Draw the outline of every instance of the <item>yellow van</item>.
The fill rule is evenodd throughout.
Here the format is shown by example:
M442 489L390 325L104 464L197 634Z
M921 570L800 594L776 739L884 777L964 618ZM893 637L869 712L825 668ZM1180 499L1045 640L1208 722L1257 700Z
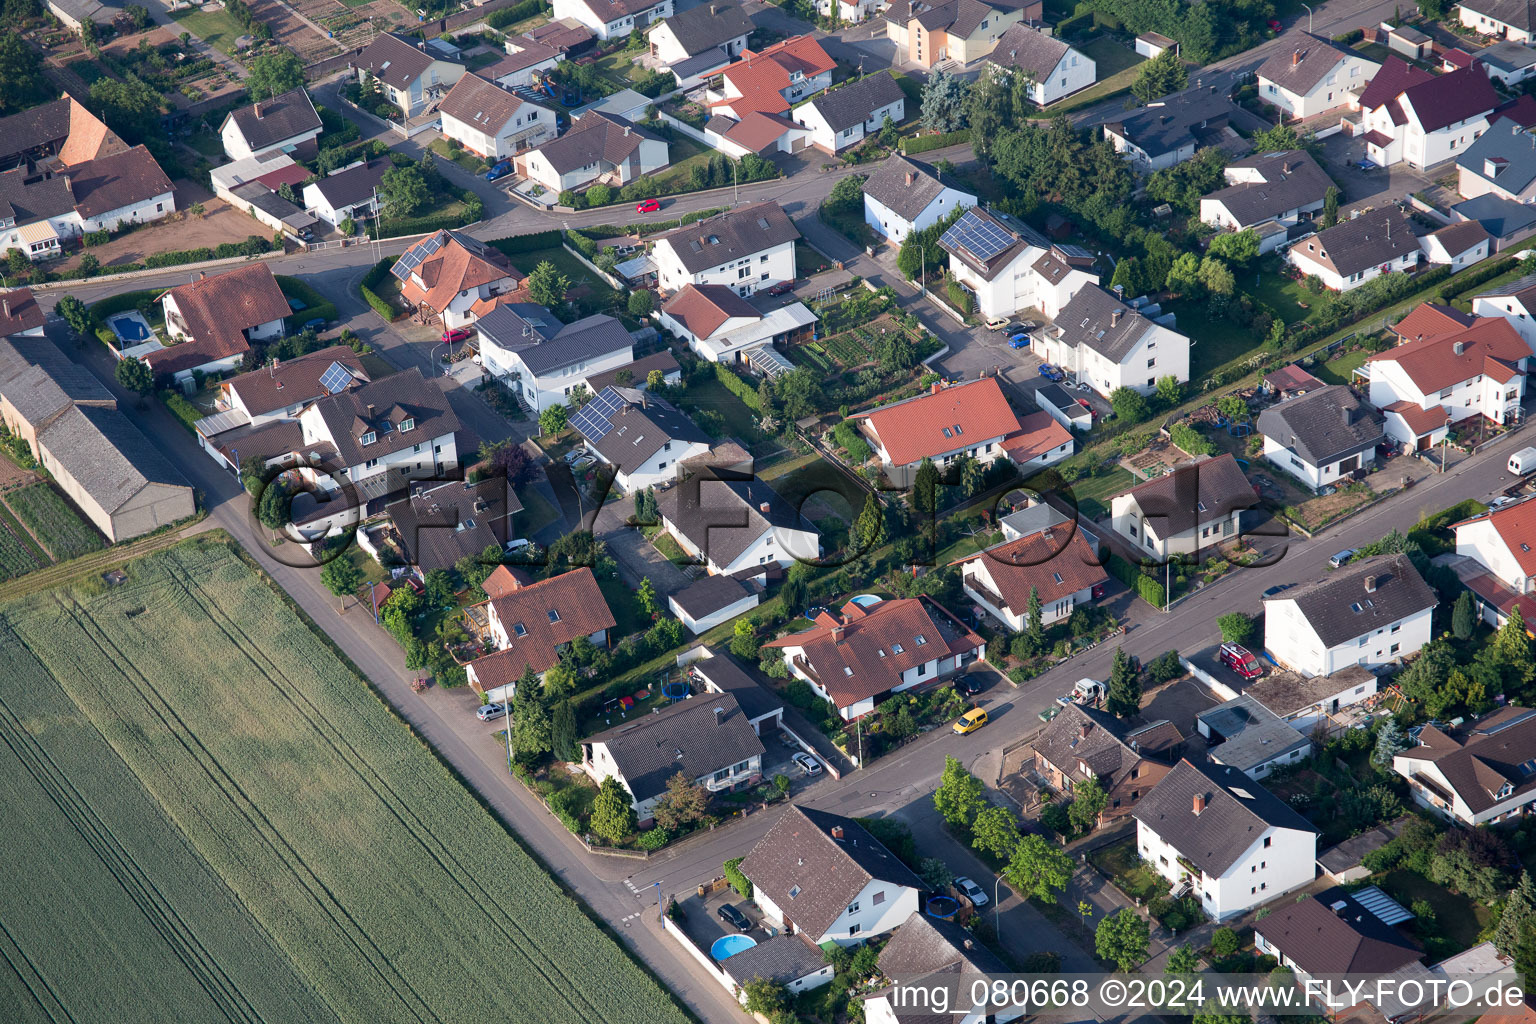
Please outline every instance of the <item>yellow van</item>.
M953 726L954 732L961 735L968 734L975 731L988 723L987 712L978 708L966 712Z

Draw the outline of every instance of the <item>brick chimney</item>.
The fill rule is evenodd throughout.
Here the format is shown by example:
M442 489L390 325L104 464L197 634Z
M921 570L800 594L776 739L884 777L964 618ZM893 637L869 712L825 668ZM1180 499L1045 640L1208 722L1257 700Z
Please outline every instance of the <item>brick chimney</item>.
M1116 327L1125 310L1117 308L1111 312L1111 327Z
M845 634L846 627L840 624L833 627L831 632L833 643L841 643Z
M1295 67L1299 65L1301 57L1299 50L1294 50L1292 57L1292 66Z
M759 507L760 513L767 514L770 512L771 506L769 502L765 501L760 503Z
M844 828L840 825L834 825L830 830L831 837L836 840L842 841L845 836Z
M1085 721L1080 727L1080 738L1086 738L1091 731L1091 723Z
M1208 804L1208 795L1204 793L1198 793L1193 798L1193 812L1197 817L1201 814Z
M1377 575L1367 575L1364 580L1364 585L1366 593L1374 593L1377 589Z
M941 381L935 381L931 386L931 394L939 394L943 386Z
M916 175L914 170L907 170L905 176L905 182L908 187L912 186L915 182Z

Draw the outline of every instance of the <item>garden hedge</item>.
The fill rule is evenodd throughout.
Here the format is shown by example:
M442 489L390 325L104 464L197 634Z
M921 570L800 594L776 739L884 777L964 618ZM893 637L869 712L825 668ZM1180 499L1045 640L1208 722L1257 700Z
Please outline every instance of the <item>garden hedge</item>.
M901 139L900 146L904 154L911 155L970 142L971 134L968 129L954 132L935 134Z
M751 409L759 414L763 412L757 391L723 363L713 363L716 377L729 391L744 402Z
M372 310L387 322L393 321L397 315L396 310L383 298L375 290L384 280L398 258L393 255L379 261L363 278L360 284L360 292Z

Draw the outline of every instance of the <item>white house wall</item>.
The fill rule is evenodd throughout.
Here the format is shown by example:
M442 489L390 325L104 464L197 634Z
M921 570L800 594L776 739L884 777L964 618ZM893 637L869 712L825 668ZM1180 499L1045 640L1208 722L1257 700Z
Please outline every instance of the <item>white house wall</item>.
M696 273L689 273L673 249L670 241L658 243L653 250L653 257L658 269L658 282L662 290L670 295L690 283L698 285L714 284L728 286L742 296L752 295L760 288L795 279L795 243L791 240Z

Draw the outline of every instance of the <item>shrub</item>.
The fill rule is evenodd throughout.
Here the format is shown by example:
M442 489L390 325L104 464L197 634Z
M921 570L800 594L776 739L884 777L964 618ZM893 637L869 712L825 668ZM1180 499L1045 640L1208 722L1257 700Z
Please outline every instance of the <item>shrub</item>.
M1136 588L1138 595L1149 604L1157 608L1161 608L1165 605L1167 596L1164 585L1151 577L1143 576L1137 576Z
M203 418L204 414L179 393L168 390L160 391L160 396L168 411L191 433L196 434L196 423Z
M376 289L385 279L398 257L391 256L380 260L363 278L360 284L360 292L370 307L387 322L394 320L397 313L392 306L377 293Z
M904 154L911 155L969 142L971 141L971 134L968 129L954 132L919 136L901 139L900 147Z
M519 3L493 12L483 20L492 28L499 30L550 10L549 4L544 0L523 0Z
M671 839L670 833L665 828L655 827L639 834L635 841L635 845L641 849L654 852L665 846Z
M734 395L755 412L761 415L763 411L757 391L727 366L723 363L713 363L714 368L717 379Z
M740 870L739 866L745 858L738 857L727 861L723 865L723 872L724 876L733 889L744 899L751 899L753 895L753 885Z

